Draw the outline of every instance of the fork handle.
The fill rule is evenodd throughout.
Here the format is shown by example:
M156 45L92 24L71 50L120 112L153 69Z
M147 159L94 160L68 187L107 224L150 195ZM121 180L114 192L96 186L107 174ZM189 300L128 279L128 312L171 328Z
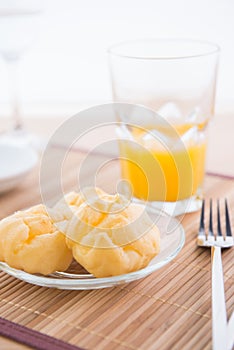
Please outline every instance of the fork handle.
M225 301L224 285L222 264L221 253L221 248L216 246L212 246L211 254L212 262L212 332L213 346L213 350L227 349L227 319Z

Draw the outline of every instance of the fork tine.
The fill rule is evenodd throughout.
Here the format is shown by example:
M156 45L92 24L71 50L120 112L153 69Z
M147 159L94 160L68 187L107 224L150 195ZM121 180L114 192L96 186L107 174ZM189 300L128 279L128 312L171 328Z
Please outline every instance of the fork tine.
M209 234L213 236L213 224L212 215L213 217L212 210L213 212L212 207L212 199L210 199L210 208L209 223Z
M225 199L225 212L226 228L226 235L232 237L232 233L230 221L229 212L228 208L227 199Z
M204 234L205 232L204 215L205 217L205 201L203 198L202 202L202 206L200 220L199 230L199 234Z
M220 215L220 207L219 200L217 200L217 232L219 236L222 236L221 224Z

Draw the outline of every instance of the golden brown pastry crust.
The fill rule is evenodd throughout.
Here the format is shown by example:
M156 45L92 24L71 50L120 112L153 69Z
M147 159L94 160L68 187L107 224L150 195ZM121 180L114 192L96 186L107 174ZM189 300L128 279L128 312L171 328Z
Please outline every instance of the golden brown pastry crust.
M42 205L37 205L27 210L18 212L4 219L0 223L0 260L5 262L10 266L31 273L40 273L46 275L58 270L59 271L65 271L69 266L72 260L72 252L67 246L65 236L55 226L48 214L46 208Z
M135 204L131 204L125 207L126 203L124 199L119 196L111 196L99 191L99 198L93 196L89 203L83 202L77 209L69 220L63 223L61 229L67 234L67 244L72 250L74 258L88 271L97 277L104 277L118 275L138 270L143 268L159 253L160 245L160 234L158 228L154 225L142 206Z
M72 260L72 256L89 272L98 278L123 274L141 269L148 265L152 258L158 254L160 249L160 234L158 229L153 223L141 205L129 203L126 198L120 195L109 195L97 188L86 189L83 193L70 192L50 210L41 204L24 211L18 212L0 221L0 260L6 262L12 267L31 273L40 273L46 275L56 271L65 271L69 266Z

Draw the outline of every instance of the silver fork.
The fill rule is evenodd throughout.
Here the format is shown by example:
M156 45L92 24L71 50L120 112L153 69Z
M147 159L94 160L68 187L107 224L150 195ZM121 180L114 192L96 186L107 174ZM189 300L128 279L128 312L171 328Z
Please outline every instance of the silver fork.
M230 220L227 201L225 199L225 213L226 231L223 236L222 232L220 214L220 208L219 199L217 202L217 231L215 234L213 227L213 211L212 200L210 200L209 221L208 235L205 231L205 202L203 199L201 214L199 231L197 241L198 246L211 247L212 278L212 336L213 350L228 350L227 319L225 300L223 274L221 254L221 248L228 248L234 246L234 241L232 235Z

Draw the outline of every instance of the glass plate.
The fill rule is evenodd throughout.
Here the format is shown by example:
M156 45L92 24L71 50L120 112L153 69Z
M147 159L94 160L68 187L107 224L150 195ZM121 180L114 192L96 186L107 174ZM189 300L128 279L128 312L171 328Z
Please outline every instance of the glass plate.
M152 260L148 266L140 270L126 274L116 276L101 278L96 278L83 269L82 267L75 262L74 261L66 272L56 272L50 275L46 276L35 274L31 274L9 267L6 263L0 262L0 270L23 281L40 286L62 289L77 290L87 290L111 287L121 284L131 282L142 278L161 268L175 258L182 248L185 241L185 236L183 228L179 222L174 218L160 211L153 211L156 216L155 221L160 230L161 242L161 246L160 253Z

